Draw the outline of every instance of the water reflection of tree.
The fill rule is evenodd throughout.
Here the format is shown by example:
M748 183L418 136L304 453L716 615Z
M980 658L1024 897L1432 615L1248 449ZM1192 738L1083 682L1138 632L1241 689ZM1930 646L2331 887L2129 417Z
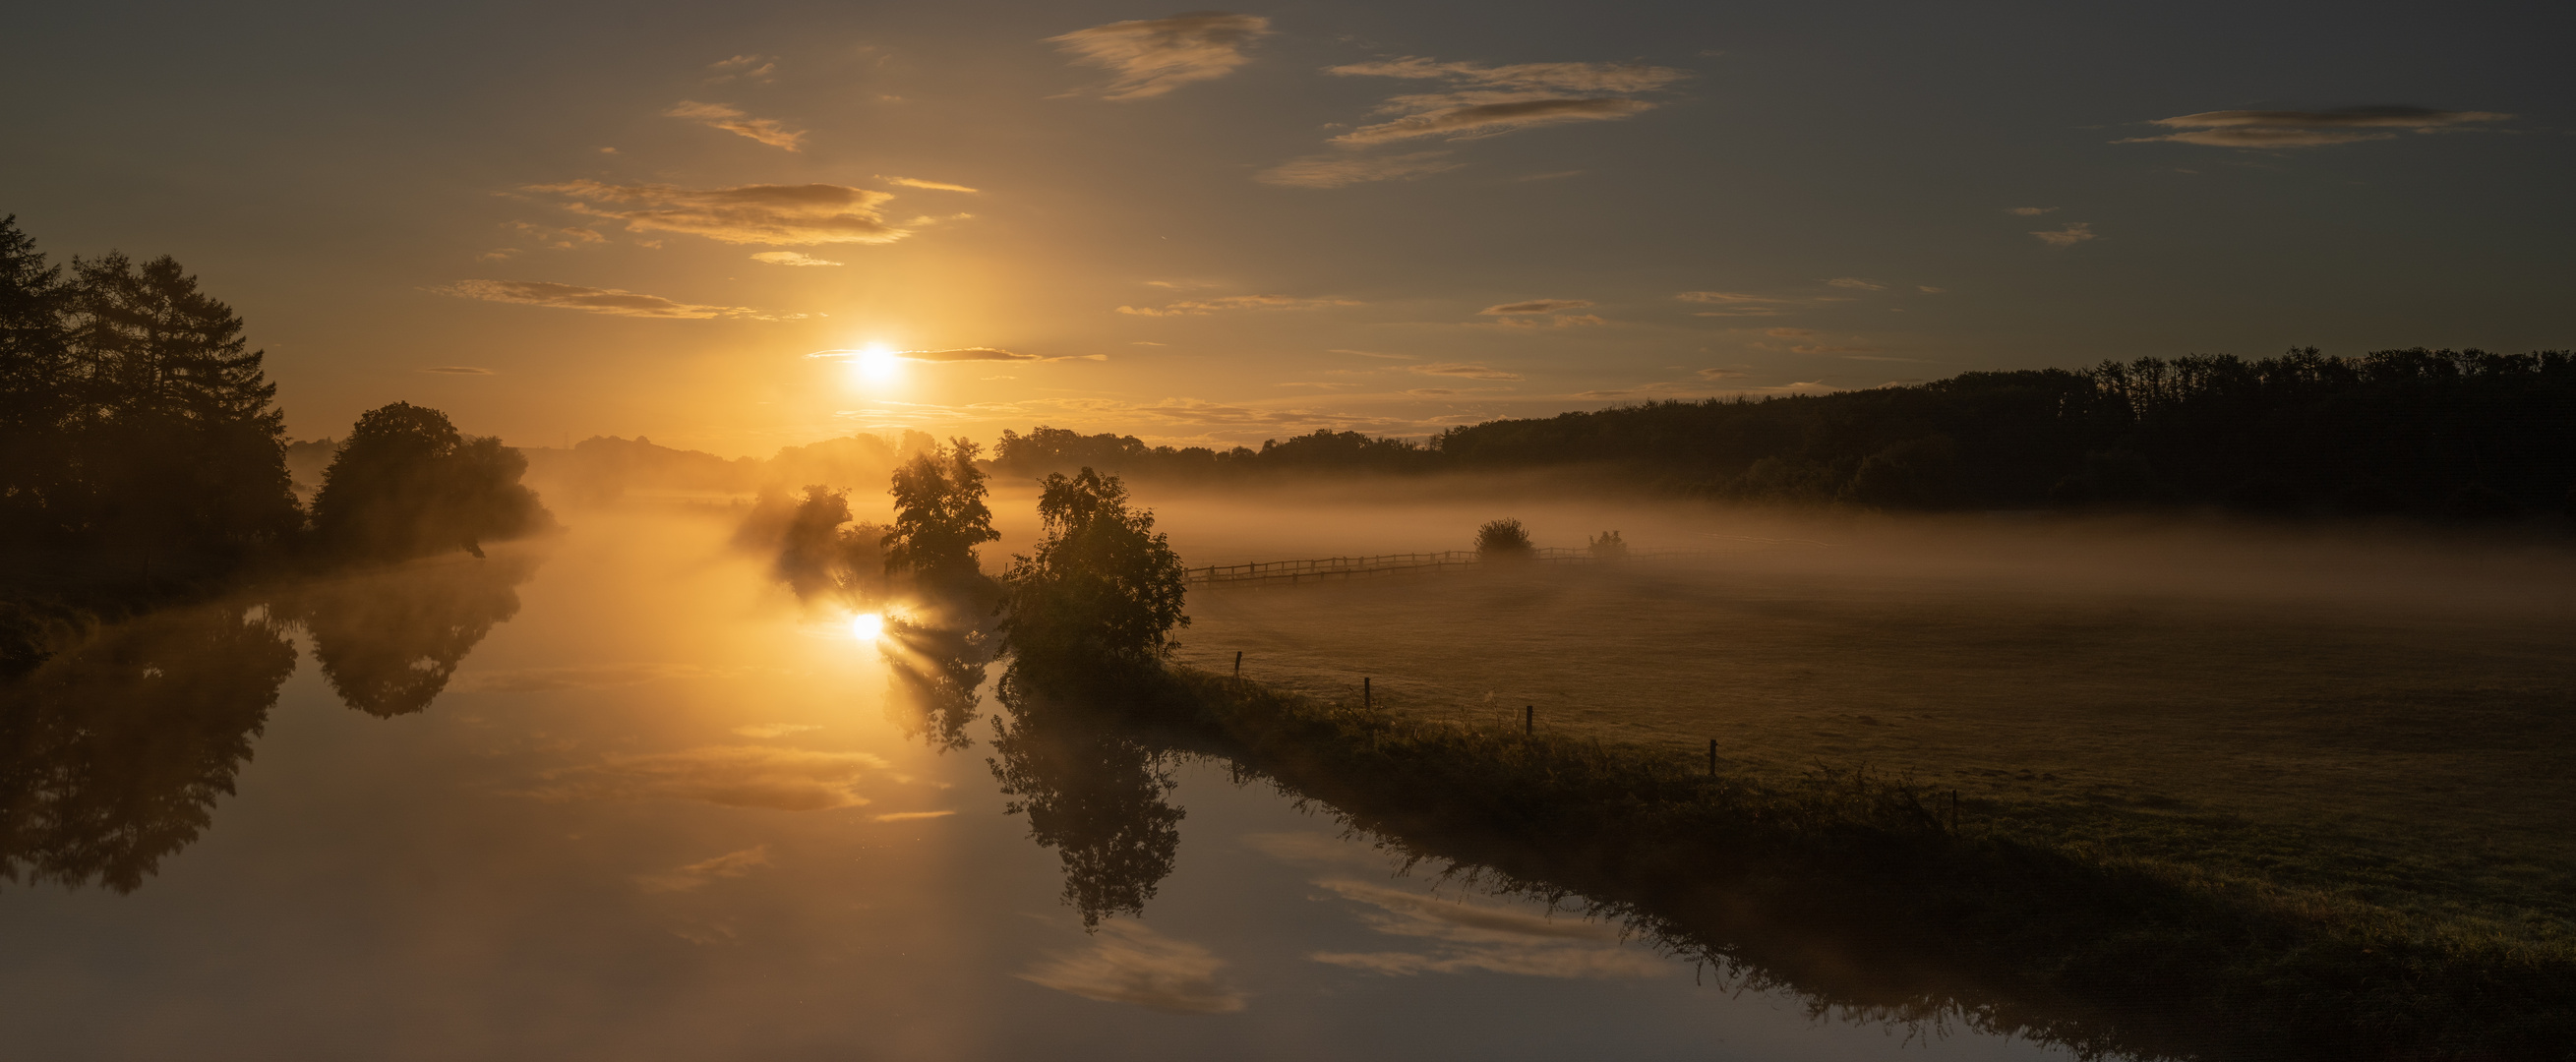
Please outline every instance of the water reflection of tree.
M328 681L348 706L383 718L424 710L443 690L463 658L498 624L514 617L520 605L514 588L533 574L533 559L497 556L490 559L416 563L296 590L281 604L313 637L315 654Z
M909 737L918 736L940 752L960 750L972 744L965 731L978 712L978 690L986 678L991 649L987 634L971 627L897 625L892 629L885 654L890 669L887 714Z
M1008 718L997 719L991 768L1004 793L1014 798L1007 811L1028 814L1032 839L1061 853L1066 875L1064 899L1079 910L1087 928L1109 915L1139 913L1174 867L1183 812L1165 799L1176 784L1166 754L1129 735L1085 706L1034 693L1016 663L1004 673L997 690Z
M297 657L274 618L236 606L166 612L111 629L82 648L62 654L0 692L0 878L134 890L156 870L161 859L189 845L210 823L214 803L233 792L233 781Z

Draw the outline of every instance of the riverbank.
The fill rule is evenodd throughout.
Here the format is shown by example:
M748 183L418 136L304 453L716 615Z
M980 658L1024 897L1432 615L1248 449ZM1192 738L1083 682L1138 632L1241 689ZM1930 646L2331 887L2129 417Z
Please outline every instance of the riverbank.
M1673 751L1486 723L1420 721L1186 668L1170 671L1151 696L1152 714L1174 745L1227 756L1291 792L1332 805L1348 823L1415 857L1489 869L1498 889L1580 894L1749 984L1791 986L1820 1004L1883 1016L1957 1021L2096 1051L2220 1058L2565 1058L2576 1037L2576 942L2552 929L2414 912L1998 826L1987 797L1947 793L1856 772L1821 772L1787 784L1720 773Z

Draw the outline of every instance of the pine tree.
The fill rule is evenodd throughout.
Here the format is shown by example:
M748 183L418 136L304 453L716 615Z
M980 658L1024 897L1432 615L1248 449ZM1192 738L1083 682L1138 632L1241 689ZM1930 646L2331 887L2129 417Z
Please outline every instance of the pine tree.
M0 541L25 543L50 531L52 506L72 487L71 456L63 431L72 411L74 378L67 322L71 291L58 266L50 265L11 215L0 219L0 452L10 456L0 463Z

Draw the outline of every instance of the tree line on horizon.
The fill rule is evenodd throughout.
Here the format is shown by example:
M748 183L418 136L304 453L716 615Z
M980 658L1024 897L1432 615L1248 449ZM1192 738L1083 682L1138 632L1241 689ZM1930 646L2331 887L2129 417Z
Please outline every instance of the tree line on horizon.
M309 507L298 499L288 465L283 412L240 318L167 255L140 263L119 253L53 265L10 217L0 219L0 455L0 671L30 666L76 629L98 618L204 592L252 571L389 561L451 550L480 554L480 543L532 533L552 522L533 492L519 483L526 459L494 438L465 436L439 411L397 402L365 413L337 446Z
M1608 465L1667 491L1731 501L1854 505L1899 510L2085 509L2214 506L2269 516L2397 516L2480 522L2576 510L2576 354L2550 350L2519 355L2415 348L2336 358L2307 347L2256 361L2226 355L2106 362L2092 369L1973 372L1928 383L1817 395L1672 400L1451 428L1421 442L1325 429L1253 448L1150 447L1135 437L1039 427L1025 435L1005 430L995 452L995 470L1028 476L1081 465L1146 477L1204 481L1246 480L1300 473L1429 473Z

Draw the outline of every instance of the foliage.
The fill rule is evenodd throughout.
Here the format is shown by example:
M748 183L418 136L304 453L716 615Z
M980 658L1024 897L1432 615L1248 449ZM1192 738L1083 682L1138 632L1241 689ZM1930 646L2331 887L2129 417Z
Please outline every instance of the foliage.
M293 534L301 521L283 461L283 413L273 407L275 386L265 381L261 352L248 349L239 316L198 289L197 280L166 256L139 265L121 254L73 262L69 280L47 263L12 220L0 220L0 443L11 458L0 466L0 537L22 547L159 556L164 568L224 568Z
M898 509L894 525L883 537L885 567L889 573L907 568L933 580L953 581L978 574L975 547L1000 537L992 528L984 474L974 463L981 447L965 438L956 438L945 448L935 447L916 455L895 470L889 490Z
M384 719L425 710L443 691L465 657L498 625L513 618L521 605L515 587L533 576L534 564L526 557L502 556L483 562L460 558L398 566L292 588L269 603L271 613L299 622L310 636L314 657L325 680L348 707Z
M394 560L460 548L479 557L481 540L519 537L545 528L551 519L529 489L518 483L527 461L493 437L463 438L440 411L397 402L363 414L333 461L313 505L314 531L323 548L338 556L371 560Z
M1505 518L1489 521L1479 527L1475 542L1476 550L1483 559L1525 559L1534 555L1534 546L1522 522L1516 518Z
M1056 474L1046 477L1039 504L1044 535L1032 554L1016 556L1004 577L1008 615L1001 625L1008 645L1021 660L1053 670L1093 671L1105 675L1148 669L1166 657L1174 645L1173 630L1189 622L1183 611L1185 571L1165 535L1153 532L1152 513L1130 511L1123 482L1085 467L1072 477Z

